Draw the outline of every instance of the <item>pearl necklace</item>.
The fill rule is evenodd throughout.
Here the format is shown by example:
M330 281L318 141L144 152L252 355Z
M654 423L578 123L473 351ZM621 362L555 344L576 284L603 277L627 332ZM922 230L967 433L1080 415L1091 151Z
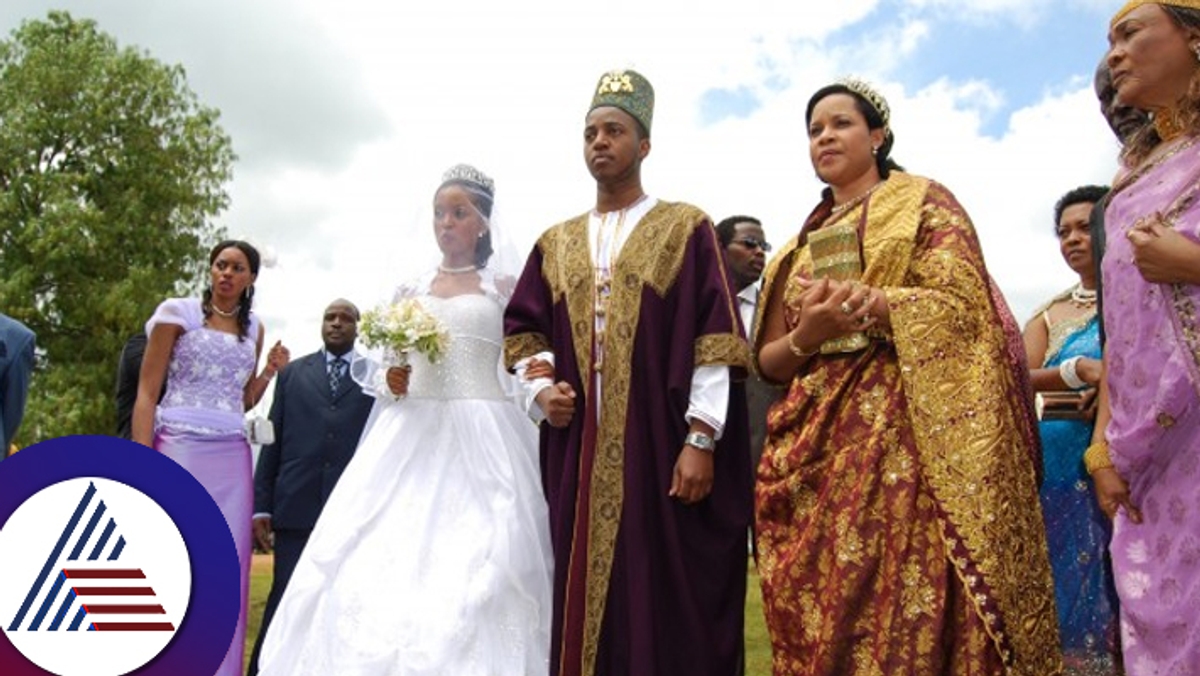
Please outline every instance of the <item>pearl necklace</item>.
M467 266L457 267L449 267L439 264L438 267L439 272L452 275L463 274L477 271L477 266L473 264Z
M231 311L225 311L220 308L214 303L210 301L209 306L211 310L221 317L230 318L235 317L240 310L240 304L235 305Z
M1089 290L1084 288L1080 285L1076 285L1071 292L1071 299L1074 304L1079 307L1088 307L1095 304L1097 299L1097 292L1093 289Z
M877 189L884 184L885 181L881 180L869 188L865 192L838 205L834 205L831 210L831 215L837 215L850 208L862 202L872 194Z

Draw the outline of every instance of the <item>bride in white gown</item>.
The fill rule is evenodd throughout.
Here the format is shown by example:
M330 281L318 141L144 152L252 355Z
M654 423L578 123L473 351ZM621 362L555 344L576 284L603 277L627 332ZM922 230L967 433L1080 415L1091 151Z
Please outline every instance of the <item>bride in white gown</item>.
M500 363L505 279L483 267L491 250L488 226L493 190L490 178L461 164L448 172L435 196L434 228L443 257L437 272L398 290L398 297L414 296L450 330L449 349L441 362L432 365L419 354L410 355L411 371L394 368L373 377L379 400L356 453L326 505L271 623L260 658L261 676L542 675L548 671L552 562L546 510L537 461L537 429L506 393Z

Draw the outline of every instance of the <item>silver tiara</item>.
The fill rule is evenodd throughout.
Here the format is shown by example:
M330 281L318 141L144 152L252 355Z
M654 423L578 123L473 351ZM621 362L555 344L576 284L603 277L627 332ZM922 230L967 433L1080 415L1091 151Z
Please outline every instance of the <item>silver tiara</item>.
M890 130L890 106L884 97L873 87L865 81L857 77L847 76L838 80L837 84L844 86L864 98L879 114L885 128Z
M488 195L494 195L494 181L481 171L471 165L463 164L457 164L444 173L442 179L443 184L453 181L461 181L470 183L478 186L484 190Z

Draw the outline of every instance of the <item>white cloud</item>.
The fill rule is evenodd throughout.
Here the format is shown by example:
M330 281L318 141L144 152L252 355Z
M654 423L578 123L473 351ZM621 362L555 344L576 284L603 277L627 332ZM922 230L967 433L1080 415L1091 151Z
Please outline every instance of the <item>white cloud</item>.
M781 242L797 229L821 191L808 160L803 115L809 93L837 76L854 71L873 79L891 100L900 163L949 185L976 220L990 267L1020 315L1071 281L1071 273L1058 256L1050 225L1052 204L1062 192L1078 184L1107 181L1114 169L1115 146L1090 93L1090 72L1080 74L1012 116L1003 135L988 137L980 127L1002 109L1007 95L985 81L939 82L909 93L901 84L906 57L920 52L942 16L1034 17L1044 3L1016 0L952 3L941 0L912 0L879 35L853 36L855 24L876 12L897 12L875 0L813 4L750 0L722 6L626 0L589 6L543 0L437 3L341 2L263 0L252 13L219 0L201 22L193 5L163 4L139 21L140 2L111 0L86 4L104 29L187 68L206 103L218 105L247 161L238 166L231 189L234 204L222 222L279 251L280 265L261 274L258 301L272 340L282 338L297 356L319 346L319 316L327 301L343 295L365 306L383 297L392 284L432 264L430 226L419 217L442 170L459 161L473 162L496 178L497 205L524 250L547 225L590 208L595 189L582 163L581 122L597 77L611 67L636 67L652 79L658 91L652 153L644 168L644 186L657 197L695 202L716 219L735 212L761 216L772 241ZM704 125L698 103L708 89L752 90L761 106L748 116ZM840 49L826 42L837 31Z
M982 121L1002 108L1005 95L983 82L939 82L909 94L887 74L903 65L881 53L876 69L862 67L862 50L829 50L820 39L873 11L875 3L859 3L839 17L819 16L809 7L782 12L698 12L687 18L657 4L630 17L631 3L618 3L597 14L544 3L488 4L473 16L470 7L408 9L362 1L350 4L349 19L321 18L331 35L357 58L364 82L388 117L392 135L362 147L344 171L286 172L249 191L269 194L267 205L303 213L313 225L278 242L282 265L264 276L261 308L297 353L317 344L319 311L328 300L344 294L366 306L382 297L391 284L431 264L427 225L417 220L443 169L459 161L473 162L497 178L499 206L523 250L550 224L590 208L594 188L581 160L580 124L597 76L611 66L636 67L653 79L658 92L652 152L643 170L646 189L659 197L695 202L715 218L746 212L762 217L772 240L780 242L797 229L821 191L808 160L802 111L810 93L834 77L853 70L873 77L892 103L899 161L948 185L970 211L978 227L990 267L1022 319L1042 300L1072 281L1051 234L1051 208L1058 195L1077 184L1106 181L1113 171L1115 149L1083 75L1033 106L1016 112L1002 137L990 138L981 132ZM750 86L762 104L751 116L702 126L697 101L709 88ZM917 20L897 27L896 42L917 50L929 26Z

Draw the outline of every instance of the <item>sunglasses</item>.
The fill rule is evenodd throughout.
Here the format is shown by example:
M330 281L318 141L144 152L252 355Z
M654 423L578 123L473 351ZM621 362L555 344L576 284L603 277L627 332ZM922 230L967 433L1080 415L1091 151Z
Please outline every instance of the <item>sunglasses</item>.
M744 237L744 238L733 240L734 243L737 243L749 249L760 249L765 253L769 253L772 249L771 245L767 242L753 237Z

